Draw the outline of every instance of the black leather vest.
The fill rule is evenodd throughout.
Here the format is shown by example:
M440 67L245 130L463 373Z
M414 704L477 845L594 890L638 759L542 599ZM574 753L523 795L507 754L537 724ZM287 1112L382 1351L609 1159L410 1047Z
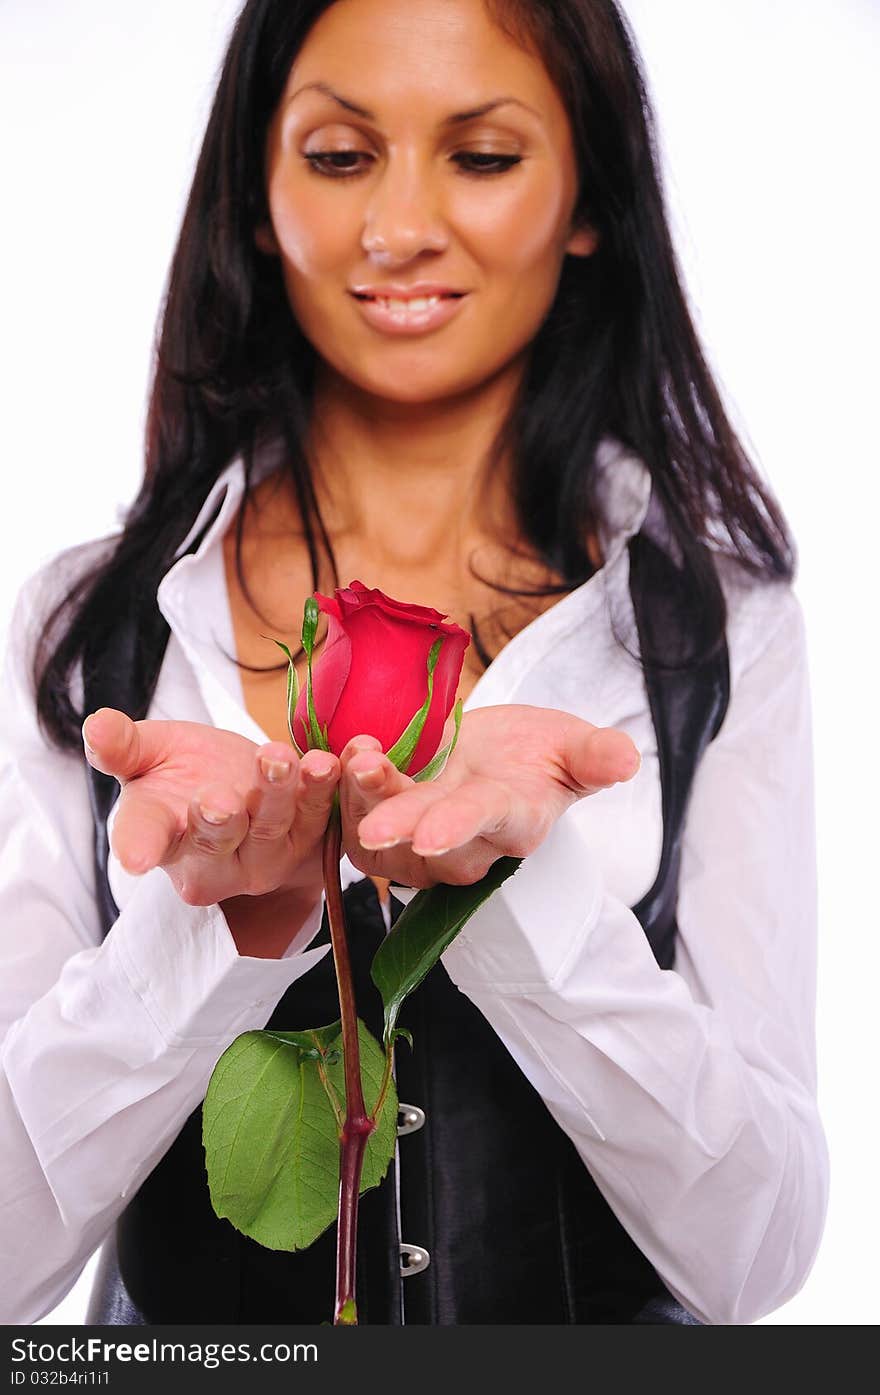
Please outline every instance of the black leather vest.
M425 1113L420 1127L403 1120L396 1159L381 1186L361 1197L358 1250L359 1322L388 1325L671 1323L700 1325L672 1296L608 1205L571 1143L485 1019L438 965L406 1004L400 1022L413 1033L415 1050L402 1044L395 1055L399 1099ZM213 1213L206 1184L199 1106L123 1213L102 1258L87 1321L95 1323L255 1322L322 1323L331 1315L335 1270L335 1226L303 1253L272 1252L243 1236ZM634 909L661 968L674 965L678 874L684 820L693 776L702 752L721 726L729 694L727 650L724 646L712 660L690 671L646 676L649 701L658 742L663 818L662 854L655 883ZM85 669L85 711L107 704L143 717L168 633L160 616L156 633L139 646L131 627ZM665 555L645 534L630 540L630 584L639 635L679 653L690 612L674 600L680 580ZM359 1013L381 1037L381 1004L369 977L369 962L386 931L375 887L367 877L345 892ZM331 954L283 994L268 1025L291 1029L332 1021L339 1015ZM107 818L118 784L90 769L98 895L106 935L118 913L107 880ZM326 916L315 944L328 941ZM392 921L403 909L392 893ZM145 674L144 651L153 656Z

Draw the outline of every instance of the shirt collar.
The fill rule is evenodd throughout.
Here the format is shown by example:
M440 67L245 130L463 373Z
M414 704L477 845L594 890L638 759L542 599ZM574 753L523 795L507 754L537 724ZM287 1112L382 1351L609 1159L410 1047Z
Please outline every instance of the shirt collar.
M593 498L596 506L597 526L604 564L607 568L615 562L631 537L638 533L645 522L652 504L652 482L649 470L641 458L616 439L605 437L597 449L593 482Z
M193 524L174 554L176 562L184 555L215 512L217 516L207 531L195 555L199 556L212 545L218 532L223 536L244 492L244 463L240 455L233 458L218 477L208 494Z

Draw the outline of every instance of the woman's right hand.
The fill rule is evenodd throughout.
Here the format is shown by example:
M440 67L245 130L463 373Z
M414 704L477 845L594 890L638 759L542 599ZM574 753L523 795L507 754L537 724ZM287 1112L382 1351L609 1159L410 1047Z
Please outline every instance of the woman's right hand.
M86 719L83 729L86 756L92 766L119 779L122 789L111 838L112 850L125 870L138 875L161 865L184 903L205 906L237 898L282 895L313 904L321 895L323 838L342 766L336 756L314 749L300 758L293 748L276 741L259 746L236 733L193 722L160 720L134 721L117 709L101 708Z

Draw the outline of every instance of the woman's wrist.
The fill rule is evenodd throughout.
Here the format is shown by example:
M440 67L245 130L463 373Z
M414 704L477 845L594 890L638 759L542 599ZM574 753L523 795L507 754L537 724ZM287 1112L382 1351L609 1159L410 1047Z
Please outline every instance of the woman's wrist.
M281 958L312 914L322 895L323 887L319 884L312 888L302 887L281 889L274 892L256 896L243 895L229 898L219 903L240 956L262 958Z

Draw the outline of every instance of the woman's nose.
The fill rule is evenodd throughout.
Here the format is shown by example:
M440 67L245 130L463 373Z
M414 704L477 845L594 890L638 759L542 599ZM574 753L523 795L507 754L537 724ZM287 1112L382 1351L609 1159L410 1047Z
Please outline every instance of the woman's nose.
M421 177L415 169L391 162L372 191L365 217L362 246L379 265L391 265L407 262L423 250L441 251L447 246L448 236L437 193L428 177Z

